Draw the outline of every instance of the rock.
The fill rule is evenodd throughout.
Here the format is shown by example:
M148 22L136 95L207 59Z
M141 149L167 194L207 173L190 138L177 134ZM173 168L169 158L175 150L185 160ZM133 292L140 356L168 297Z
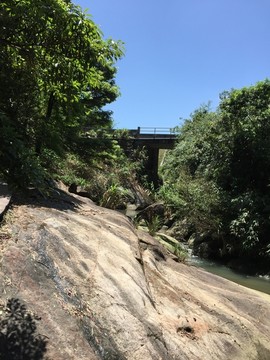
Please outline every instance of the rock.
M186 219L184 219L182 220L173 222L173 223L169 229L167 230L167 234L171 236L180 241L182 241L184 242L188 240L192 234L194 230L192 225L189 224Z
M68 191L71 193L77 194L77 195L91 199L91 194L81 187L74 183L73 183L69 186Z
M219 259L222 249L223 245L218 237L217 238L214 234L210 234L207 233L203 234L194 234L194 236L190 243L193 247L193 254L197 255L202 258L209 259Z
M191 266L175 262L167 251L153 238L147 234L137 233L128 218L118 212L98 207L89 199L59 192L58 197L48 200L31 198L14 204L7 223L1 232L6 234L5 240L1 242L0 290L2 303L13 297L19 298L36 317L42 320L37 321L38 331L48 342L47 356L51 359L78 359L82 360L103 359L120 359L145 360L152 359L199 360L204 359L223 360L270 359L270 297L248 289L224 279Z
M11 192L9 189L7 184L2 182L0 182L0 222L3 218L3 216L7 210L9 206L11 199Z
M160 203L155 203L148 206L144 209L139 212L137 216L138 219L142 219L150 223L152 222L155 217L160 219L161 223L164 220L165 210L164 204Z

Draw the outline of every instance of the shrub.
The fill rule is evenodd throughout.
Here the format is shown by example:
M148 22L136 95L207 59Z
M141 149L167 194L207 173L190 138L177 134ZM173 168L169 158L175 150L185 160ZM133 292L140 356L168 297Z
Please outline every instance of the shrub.
M149 234L152 236L153 236L161 229L162 225L162 219L157 215L153 215L149 220L145 220L146 225L148 229Z

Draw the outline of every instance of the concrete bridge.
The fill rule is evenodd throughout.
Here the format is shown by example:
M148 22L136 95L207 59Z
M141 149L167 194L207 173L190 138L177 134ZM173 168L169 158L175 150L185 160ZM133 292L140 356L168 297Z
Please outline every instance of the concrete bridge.
M146 176L147 174L148 181L153 183L156 188L160 185L158 174L159 154L159 149L172 149L175 145L178 133L172 128L160 127L138 127L137 129L127 130L124 136L120 135L118 130L112 130L111 137L106 137L101 133L100 135L96 135L92 137L87 134L88 141L93 141L101 139L111 141L109 140L114 139L118 141L119 145L123 148L127 155L135 148L146 148L148 160L144 170ZM92 129L89 127L85 128L85 133Z
M135 130L129 130L130 136L134 138L136 143L140 145L144 145L148 147L163 149L172 149L175 143L177 136L177 134L174 129L161 127L139 127Z
M147 152L148 158L147 165L146 163L145 173L148 177L148 181L153 183L156 188L159 186L158 168L159 158L159 149L172 149L175 145L178 133L174 129L170 128L158 127L139 127L133 130L129 130L129 134L131 138L132 143L134 147L138 147L145 148ZM122 146L125 147L124 143L125 142L121 141Z

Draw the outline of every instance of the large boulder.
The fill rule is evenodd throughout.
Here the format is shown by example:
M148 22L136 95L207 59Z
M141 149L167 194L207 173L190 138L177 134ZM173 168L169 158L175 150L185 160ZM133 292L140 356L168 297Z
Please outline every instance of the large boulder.
M38 331L47 341L47 354L50 359L88 359L130 359L135 360L160 359L199 360L203 359L220 360L270 359L270 301L268 297L196 268L175 261L168 251L150 235L135 230L128 218L117 212L99 207L88 199L59 192L54 199L46 200L31 198L15 203L1 232L1 262L0 277L1 305L14 296L26 304L29 311L37 321Z

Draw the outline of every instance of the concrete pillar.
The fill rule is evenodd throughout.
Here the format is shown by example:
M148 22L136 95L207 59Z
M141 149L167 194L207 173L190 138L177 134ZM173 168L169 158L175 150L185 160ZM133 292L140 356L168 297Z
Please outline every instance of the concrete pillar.
M158 175L158 167L159 149L157 148L151 148L151 147L147 149L148 160L146 166L146 174L148 178L149 183L151 183L152 182L155 188L158 188L160 184L159 178Z

